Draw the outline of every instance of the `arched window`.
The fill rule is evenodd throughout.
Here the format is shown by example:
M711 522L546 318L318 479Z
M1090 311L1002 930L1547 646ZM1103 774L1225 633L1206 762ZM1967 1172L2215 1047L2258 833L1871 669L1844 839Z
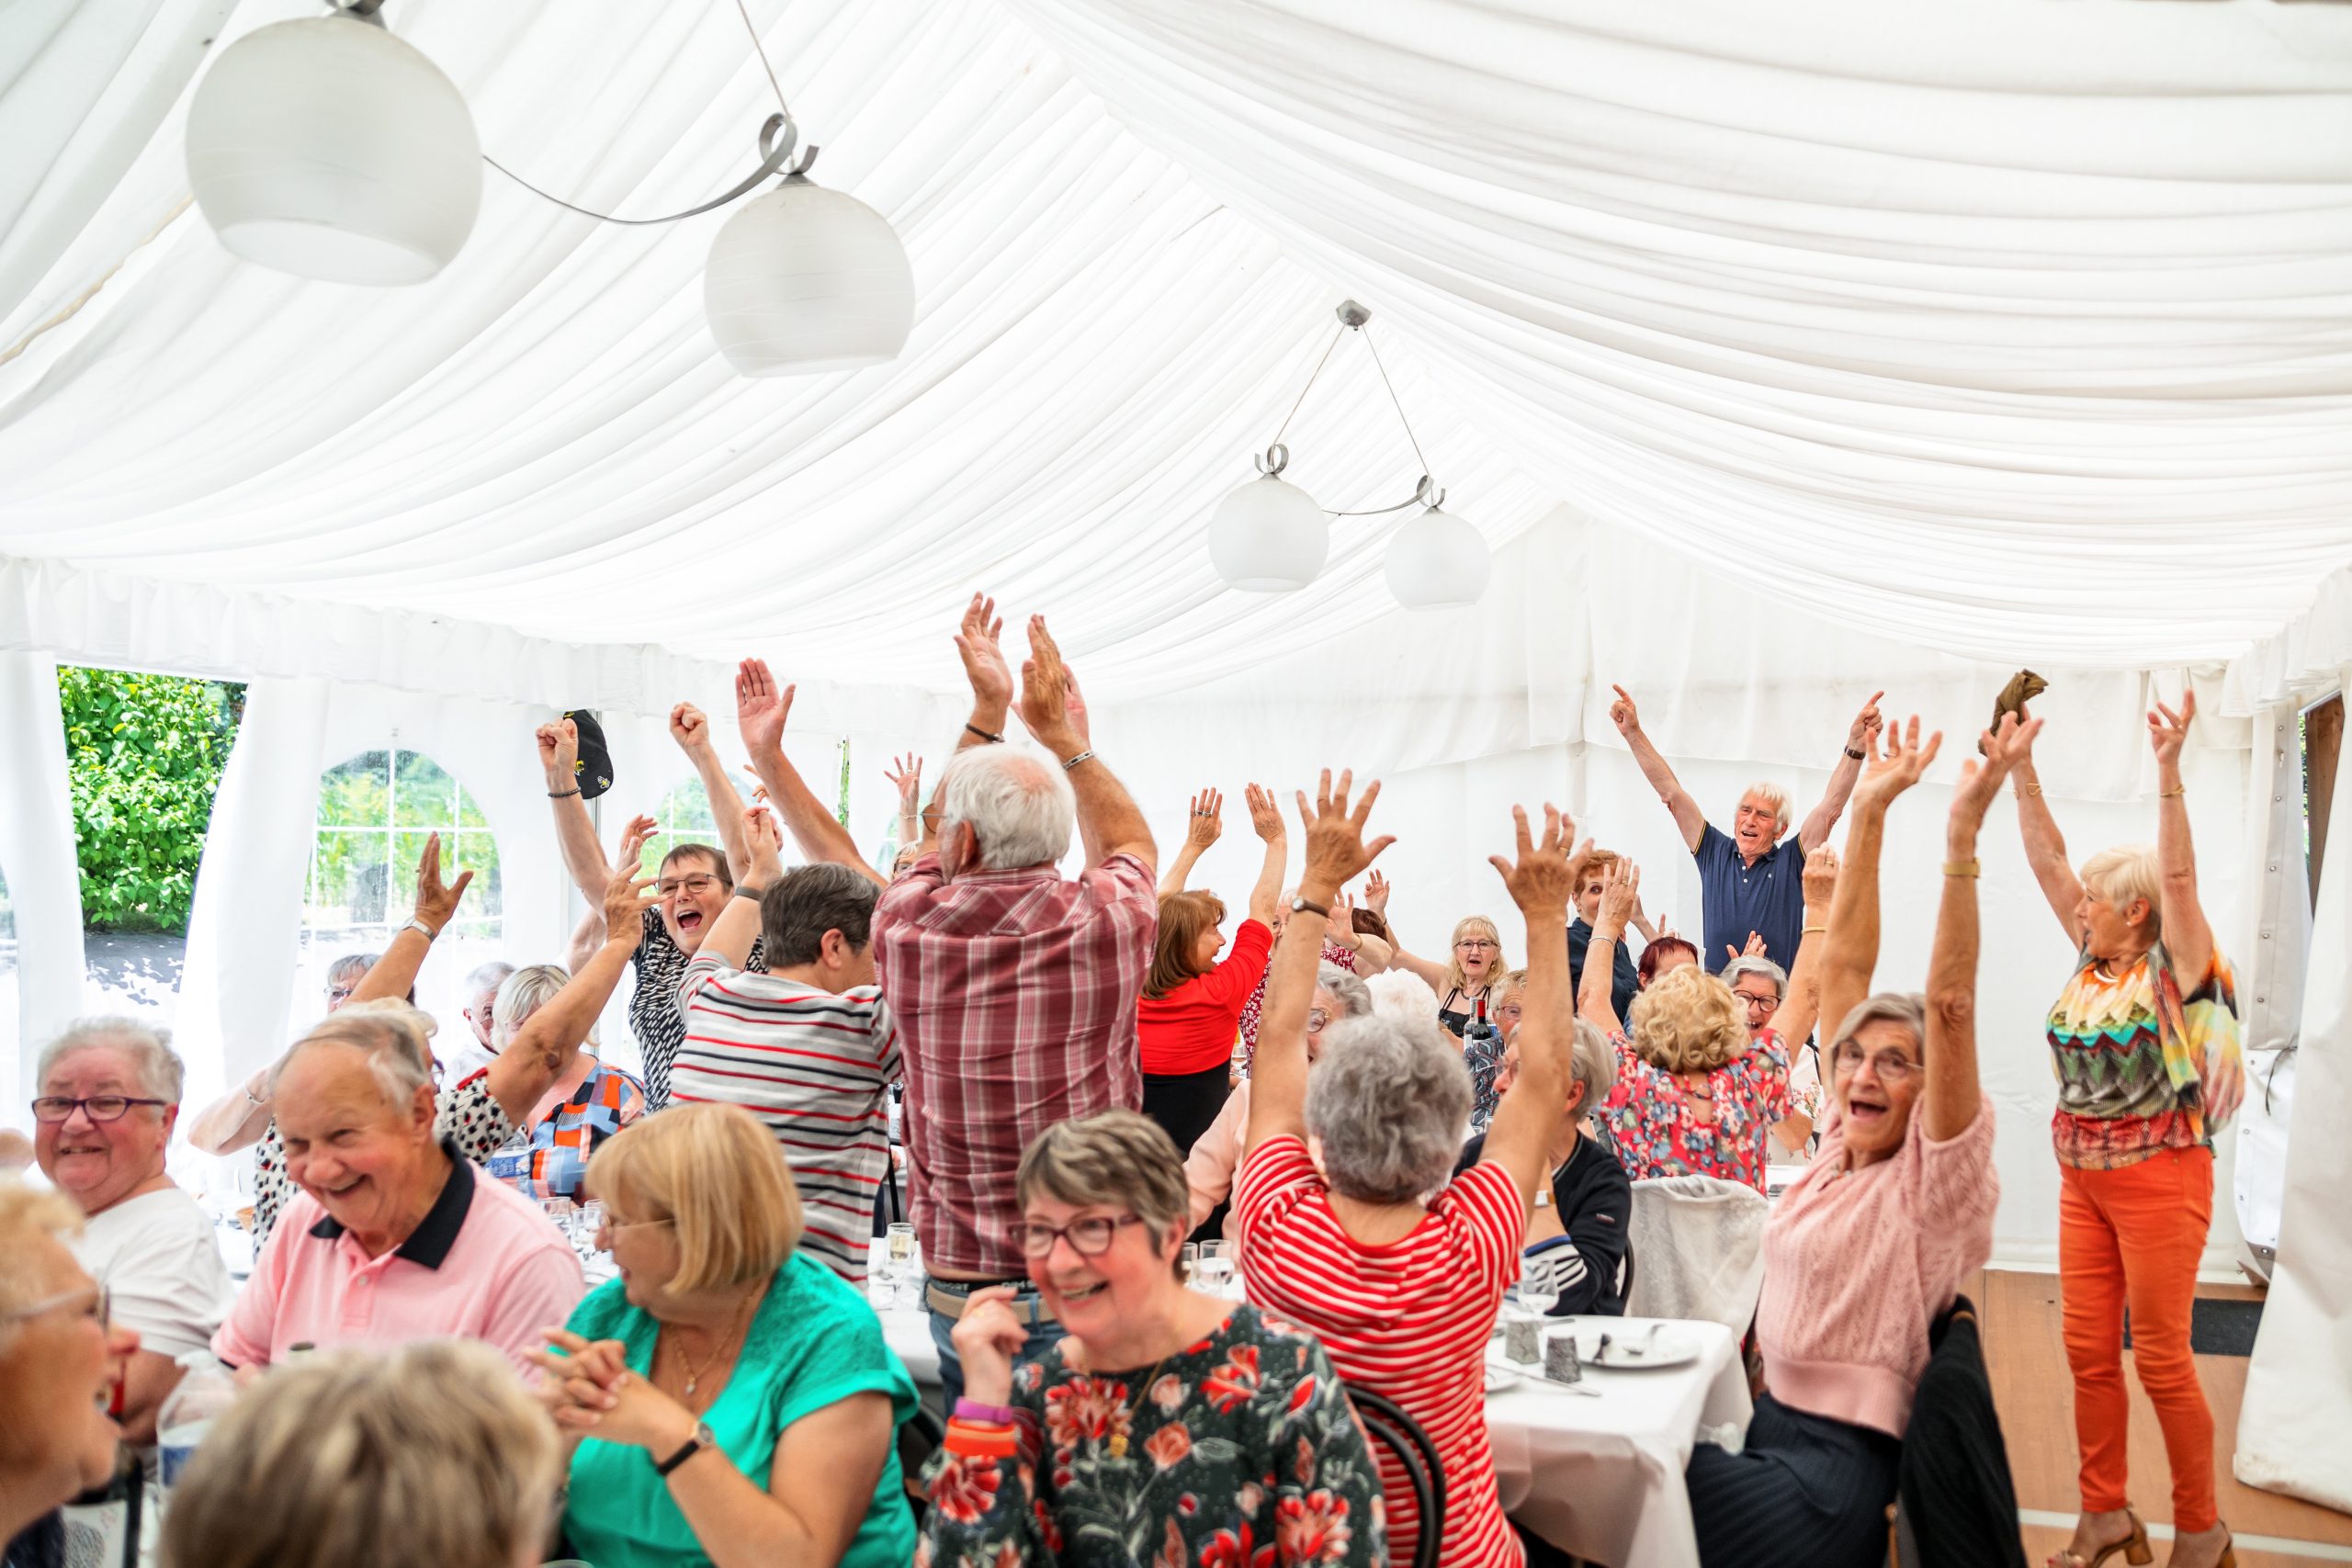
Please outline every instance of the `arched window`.
M456 916L435 944L435 958L427 972L451 984L477 964L499 956L503 933L501 870L497 844L482 808L456 779L423 752L388 748L361 753L328 770L322 778L301 932L301 987L295 999L295 1018L310 1017L324 994L329 966L346 953L379 954L413 909L415 871L429 834L440 834L444 880L468 870L474 873ZM463 998L420 996L419 1003L440 1017L445 1032L455 1023ZM463 1041L436 1039L436 1052Z
M653 810L658 830L649 839L642 863L650 875L673 849L680 843L697 842L717 845L721 843L706 787L699 777L690 777L670 791Z

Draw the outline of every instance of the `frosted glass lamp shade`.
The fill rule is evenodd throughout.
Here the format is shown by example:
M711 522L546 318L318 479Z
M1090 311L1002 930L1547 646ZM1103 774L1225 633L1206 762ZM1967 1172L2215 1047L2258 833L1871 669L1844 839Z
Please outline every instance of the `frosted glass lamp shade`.
M714 335L729 366L743 376L768 377L843 370L890 361L899 354L910 331L915 307L914 281L905 248L887 220L852 196L820 187L797 175L737 210L714 239L704 273L706 313Z
M1319 505L1303 490L1270 474L1233 489L1219 503L1209 524L1209 548L1212 561L1223 581L1234 590L1285 592L1306 587L1321 571L1329 548L1329 524Z
M413 284L435 276L462 249L479 213L482 179L480 143L465 101L456 85L426 56L378 25L337 16L283 21L254 30L220 53L192 95L187 129L187 155L193 197L225 248L246 260L304 277L362 285Z
M1430 608L1466 605L1478 602L1488 584L1492 566L1489 548L1476 526L1432 505L1403 525L1391 538L1385 564L1385 578L1396 599L1408 608Z

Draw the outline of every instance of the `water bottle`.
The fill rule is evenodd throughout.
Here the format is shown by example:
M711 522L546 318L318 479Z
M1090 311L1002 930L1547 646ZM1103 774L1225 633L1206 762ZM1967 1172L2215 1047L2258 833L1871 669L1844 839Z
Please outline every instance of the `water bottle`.
M167 1495L178 1480L179 1474L213 1424L236 1400L237 1387L228 1373L214 1367L189 1368L160 1407L157 1422L158 1477Z

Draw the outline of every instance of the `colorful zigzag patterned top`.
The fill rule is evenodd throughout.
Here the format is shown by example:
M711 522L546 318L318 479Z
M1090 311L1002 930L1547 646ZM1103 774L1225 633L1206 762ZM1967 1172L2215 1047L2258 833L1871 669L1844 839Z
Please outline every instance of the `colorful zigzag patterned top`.
M2233 970L2218 950L2193 990L2184 993L2167 955L2161 945L2119 970L2086 953L2048 1017L2047 1032L2060 1093L2052 1130L2060 1163L2078 1168L2112 1169L2135 1164L2167 1147L2199 1147L2234 1112L2244 1091Z

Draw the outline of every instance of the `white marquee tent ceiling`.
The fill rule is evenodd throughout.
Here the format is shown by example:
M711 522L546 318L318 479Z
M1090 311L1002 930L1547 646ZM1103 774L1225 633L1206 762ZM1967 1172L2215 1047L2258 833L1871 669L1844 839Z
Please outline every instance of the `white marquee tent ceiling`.
M490 178L481 221L458 262L427 286L375 291L305 283L232 260L186 201L181 124L205 48L310 6L280 0L16 0L0 27L0 557L480 622L564 642L651 644L709 660L760 648L812 678L937 685L942 623L973 584L1053 615L1099 697L1160 694L1367 623L1391 608L1376 547L1394 518L1340 523L1325 579L1283 600L1221 592L1203 546L1207 513L1281 422L1347 294L1362 299L1451 506L1502 546L1561 504L1679 550L1736 564L1760 594L1917 645L1990 659L2126 667L2224 659L2277 632L2352 555L2352 6L2127 0L1812 0L1627 5L1317 0L751 0L823 183L857 193L898 224L914 260L920 317L899 362L855 374L752 382L729 373L700 319L700 264L721 214L660 230L595 225ZM772 97L725 0L390 0L387 17L466 91L488 151L542 186L628 214L683 208L739 176ZM1408 494L1419 469L1363 345L1345 343L1289 434L1295 477L1329 507L1379 506Z

